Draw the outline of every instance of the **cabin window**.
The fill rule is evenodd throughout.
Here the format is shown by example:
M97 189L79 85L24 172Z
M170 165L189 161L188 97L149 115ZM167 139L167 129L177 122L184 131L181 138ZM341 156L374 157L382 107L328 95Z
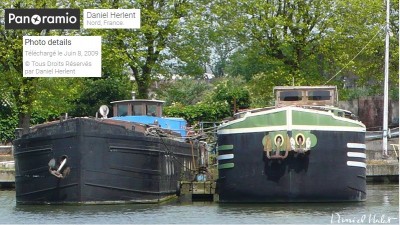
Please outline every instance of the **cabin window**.
M128 114L128 105L124 104L118 104L117 109L117 116L127 116Z
M157 105L147 105L146 108L147 108L146 110L146 114L149 116L156 116L157 114Z
M330 92L331 91L322 91L318 90L320 91L308 91L308 100L314 100L318 101L323 100L329 100L331 99Z
M280 101L301 101L302 99L302 95L301 91L282 91L284 92L280 92Z
M137 116L139 115L143 115L142 110L142 105L132 105L132 114Z

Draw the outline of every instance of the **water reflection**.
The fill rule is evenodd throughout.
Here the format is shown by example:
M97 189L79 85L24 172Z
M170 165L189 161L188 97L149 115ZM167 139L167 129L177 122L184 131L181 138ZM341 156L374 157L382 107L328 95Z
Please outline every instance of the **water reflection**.
M0 223L32 223L55 224L60 223L85 224L130 224L134 223L147 224L183 223L188 224L237 224L241 223L250 224L254 223L265 224L325 224L336 223L343 219L347 220L364 218L380 218L383 214L386 218L395 216L398 220L391 220L390 223L399 224L399 185L367 185L367 192L368 196L366 202L350 203L297 203L285 204L281 203L271 204L220 204L209 202L202 202L186 203L172 202L161 204L98 205L15 205L15 191L0 191L0 218L7 218L7 222L2 219Z
M230 204L223 204L219 206L219 213L225 215L229 215L239 218L244 214L251 218L251 221L257 223L314 223L317 221L324 224L329 223L331 215L335 213L343 213L343 212L352 214L357 212L367 204L364 202L357 203L302 203L280 204L260 204L256 205Z

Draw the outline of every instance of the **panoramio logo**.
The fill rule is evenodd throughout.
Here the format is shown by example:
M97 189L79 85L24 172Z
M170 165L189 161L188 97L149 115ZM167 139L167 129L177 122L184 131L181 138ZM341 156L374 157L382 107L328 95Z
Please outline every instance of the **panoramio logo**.
M80 9L5 9L5 29L80 29Z

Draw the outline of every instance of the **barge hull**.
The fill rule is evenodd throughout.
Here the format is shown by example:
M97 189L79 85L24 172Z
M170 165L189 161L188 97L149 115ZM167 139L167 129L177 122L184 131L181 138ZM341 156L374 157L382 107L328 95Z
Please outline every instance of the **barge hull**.
M268 159L263 148L262 140L268 132L247 133L222 135L219 136L219 146L231 146L219 152L220 157L219 164L219 178L217 184L220 202L323 202L364 201L366 197L365 145L364 144L365 134L361 132L318 131L309 132L317 137L318 143L310 150L304 153L297 153L291 150L285 159ZM222 155L233 155L228 159L223 159Z
M113 203L130 202L141 203L158 202L176 195L178 181L190 175L188 169L181 166L192 160L191 144L153 136L146 136L142 133L132 130L128 130L124 127L105 123L93 119L77 118L45 126L18 139L14 143L14 154L16 165L16 199L18 204L47 204L82 203ZM53 158L57 163L56 170L66 157L66 163L60 171L65 177L59 178L50 173L49 163Z

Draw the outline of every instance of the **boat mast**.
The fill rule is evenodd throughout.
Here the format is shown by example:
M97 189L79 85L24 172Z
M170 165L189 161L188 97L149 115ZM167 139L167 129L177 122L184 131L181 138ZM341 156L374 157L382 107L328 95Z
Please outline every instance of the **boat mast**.
M384 71L385 75L384 80L384 99L383 120L383 140L382 145L383 143L383 149L382 156L387 156L388 130L388 88L389 66L389 40L390 30L389 26L390 4L390 0L386 0L386 26L385 31L386 35L385 36L385 67Z

